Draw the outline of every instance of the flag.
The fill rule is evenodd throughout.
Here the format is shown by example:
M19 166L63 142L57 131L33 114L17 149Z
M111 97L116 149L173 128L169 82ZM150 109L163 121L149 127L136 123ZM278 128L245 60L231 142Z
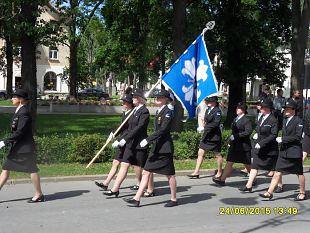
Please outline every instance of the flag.
M170 68L162 77L163 84L173 92L176 97L181 103L183 107L187 110L189 118L195 117L196 111L196 107L207 97L211 96L218 95L217 82L213 72L204 39L202 33L176 61Z

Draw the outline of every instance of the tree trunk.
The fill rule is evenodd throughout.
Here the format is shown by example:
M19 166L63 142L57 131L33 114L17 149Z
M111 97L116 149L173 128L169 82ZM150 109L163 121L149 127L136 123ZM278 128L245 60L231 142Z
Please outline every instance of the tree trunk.
M301 9L301 0L292 1L292 39L291 46L292 50L291 51L292 56L291 79L291 92L294 90L301 90L303 87L303 83L302 76L304 68L304 62L305 50L307 46L308 38L309 27L310 15L310 0L305 0L303 5L303 9Z
M69 88L69 92L71 97L77 98L77 65L78 67L77 60L77 53L78 43L76 40L72 40L70 44L70 51L69 66L70 73Z
M6 51L5 49L6 54L7 70L6 74L7 78L6 84L7 98L11 98L12 96L12 92L13 92L12 88L13 76L13 46L12 42L8 36L5 40L6 40Z
M178 59L180 55L184 52L186 46L185 45L184 38L186 26L186 9L187 1L185 0L173 0L173 50L174 60ZM174 119L172 123L172 131L179 132L181 132L182 128L182 119L184 116L184 111L182 106L180 102L176 99L175 98L174 115Z
M224 23L225 39L226 62L225 67L224 75L228 76L227 77L227 81L229 85L229 98L227 116L225 123L229 127L235 116L235 110L238 102L245 101L246 74L244 74L240 68L240 64L242 63L241 56L241 47L240 39L238 35L238 27L240 24L239 20L237 16L240 15L241 7L240 0L230 0L227 4L225 11L225 15L224 19L226 22Z
M29 105L32 117L33 123L33 130L35 133L35 127L37 108L37 87L36 70L37 72L36 63L36 51L35 36L34 32L30 33L29 32L29 28L32 28L31 29L35 28L36 18L36 13L38 9L38 4L31 2L23 2L21 9L21 15L23 15L24 19L29 26L29 27L24 29L21 33L21 47L22 67L21 65L22 87L29 93Z

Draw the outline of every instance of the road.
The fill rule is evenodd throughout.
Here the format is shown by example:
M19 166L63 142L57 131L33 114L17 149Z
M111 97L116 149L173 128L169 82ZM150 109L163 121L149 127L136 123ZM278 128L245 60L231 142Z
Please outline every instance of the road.
M27 199L31 197L33 190L32 185L28 183L23 184L7 185L0 191L0 233L34 233L45 232L68 233L121 232L162 232L167 233L194 232L232 232L245 233L250 232L297 233L310 232L310 199L299 203L293 200L297 193L297 177L293 175L284 176L285 192L276 195L272 201L263 201L257 194L265 191L271 179L263 176L258 176L258 184L253 193L242 194L238 191L238 187L243 186L247 179L239 176L230 177L227 181L226 186L220 187L213 184L210 175L197 180L191 180L184 176L177 177L179 206L172 208L165 208L164 205L169 198L169 189L165 176L155 176L156 196L149 198L142 198L140 208L128 207L122 198L131 196L135 193L127 187L135 183L135 179L128 179L124 182L124 186L120 191L120 198L112 198L103 196L101 191L94 185L93 181L49 182L41 184L46 197L46 203L27 204ZM307 182L306 187L310 186L310 173L305 173Z

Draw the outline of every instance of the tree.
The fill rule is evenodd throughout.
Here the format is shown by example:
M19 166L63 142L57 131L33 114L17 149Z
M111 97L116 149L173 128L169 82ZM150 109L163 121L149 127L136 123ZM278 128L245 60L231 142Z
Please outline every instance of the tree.
M292 2L292 32L291 53L292 57L291 76L291 84L292 90L299 90L303 87L302 76L304 68L304 64L305 50L307 48L307 44L309 40L309 33L310 11L310 0L296 0Z
M104 1L105 0L87 0L83 1L77 0L54 0L55 4L60 13L64 23L68 28L68 44L66 43L64 44L68 45L70 51L69 62L69 91L71 96L76 98L77 96L78 78L77 80L78 72L78 47L81 41L81 38L88 26L92 18L95 14L97 10Z

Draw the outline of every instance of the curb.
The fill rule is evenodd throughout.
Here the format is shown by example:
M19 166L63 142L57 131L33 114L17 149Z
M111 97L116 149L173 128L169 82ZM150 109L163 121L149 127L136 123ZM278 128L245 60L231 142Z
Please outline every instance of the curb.
M91 175L73 176L69 176L49 177L41 177L41 183L63 182L80 181L87 181L102 180L103 177L107 176L107 174L102 174L104 175ZM20 184L31 183L31 179L26 179L22 178L24 179L11 179L7 181L7 184L10 185ZM203 169L205 170L201 170L202 177L203 176L213 176L216 170L214 169ZM176 176L184 176L188 175L192 173L192 170L179 170L181 171L176 171ZM310 166L306 166L303 170L305 174L310 172ZM131 179L135 178L135 174L133 173L128 173L127 178ZM239 174L239 169L234 169L232 174ZM155 176L161 176L163 175L155 174Z

